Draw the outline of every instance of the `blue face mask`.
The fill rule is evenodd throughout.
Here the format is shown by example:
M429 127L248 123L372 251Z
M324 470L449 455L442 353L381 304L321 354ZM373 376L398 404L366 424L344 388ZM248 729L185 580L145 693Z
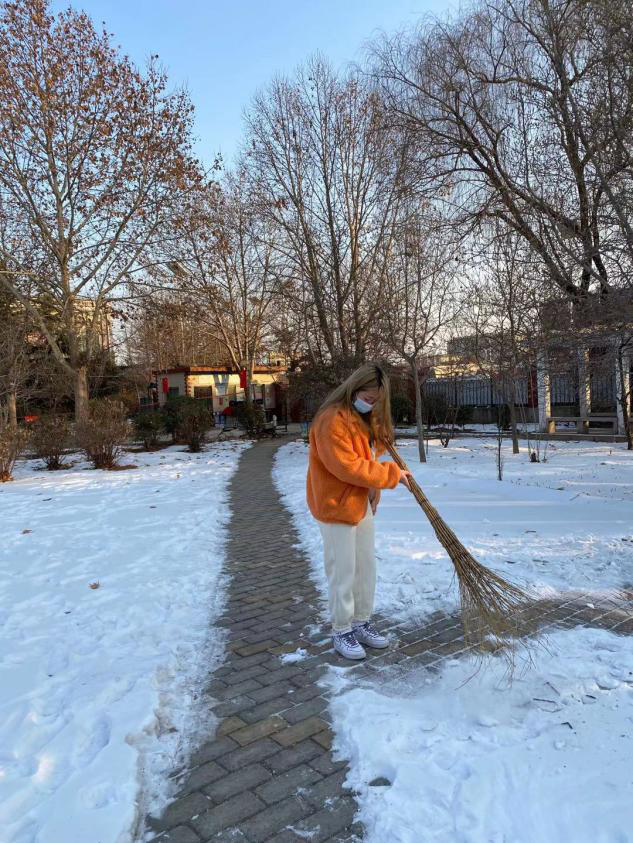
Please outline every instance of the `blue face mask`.
M353 403L354 408L360 413L364 414L370 412L373 408L373 406L362 399L356 398Z

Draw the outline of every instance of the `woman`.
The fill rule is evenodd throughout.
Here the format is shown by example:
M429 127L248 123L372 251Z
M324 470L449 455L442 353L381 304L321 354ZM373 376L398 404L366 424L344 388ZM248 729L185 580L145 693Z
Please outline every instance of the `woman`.
M379 365L367 364L359 368L328 396L320 408L311 427L307 484L307 500L311 513L319 523L323 539L325 567L328 583L334 648L348 659L363 659L366 654L362 645L381 649L388 646L387 639L379 634L371 623L375 592L374 517L382 488L394 488L401 482L409 489L408 474L392 462L379 462L375 459L383 452L382 442L393 438L388 379Z

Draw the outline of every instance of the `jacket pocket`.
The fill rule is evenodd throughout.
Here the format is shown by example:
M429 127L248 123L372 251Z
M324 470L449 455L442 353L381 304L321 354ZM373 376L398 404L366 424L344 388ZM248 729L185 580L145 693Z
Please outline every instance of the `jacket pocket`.
M344 506L350 495L353 489L352 485L347 485L343 491L337 503L338 506L340 507Z

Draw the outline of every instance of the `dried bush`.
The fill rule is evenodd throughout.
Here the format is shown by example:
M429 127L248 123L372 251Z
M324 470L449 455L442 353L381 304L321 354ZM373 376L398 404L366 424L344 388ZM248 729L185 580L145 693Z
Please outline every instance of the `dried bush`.
M168 399L164 407L165 429L172 434L173 441L182 442L188 444L190 452L199 452L204 444L206 432L214 425L212 413L205 402L191 397L181 396Z
M62 458L67 449L71 447L72 439L70 424L64 416L50 415L40 417L33 425L30 440L31 447L36 456L43 460L48 470L56 470L63 467Z
M243 402L236 407L236 415L239 423L246 431L248 435L256 435L261 432L266 421L264 411L260 405L253 403L247 404Z
M110 469L116 466L122 445L127 439L129 431L125 407L121 402L108 398L91 400L87 416L76 424L76 435L79 446L96 468Z
M181 402L188 399L181 397L169 397L161 411L164 421L165 431L172 436L172 443L176 443L178 438L178 426L181 413L180 412Z
M187 444L190 452L198 452L202 449L207 431L213 426L213 417L205 402L190 398L181 398L176 431L177 438Z
M0 414L0 482L4 482L12 480L12 472L16 462L19 457L24 451L28 443L28 431L20 427L13 426L5 419Z
M136 441L141 442L146 450L150 450L157 447L160 434L166 429L165 418L162 412L156 409L141 410L134 418L134 432Z
M391 411L394 424L410 423L415 416L414 410L410 398L406 395L399 393L391 396Z

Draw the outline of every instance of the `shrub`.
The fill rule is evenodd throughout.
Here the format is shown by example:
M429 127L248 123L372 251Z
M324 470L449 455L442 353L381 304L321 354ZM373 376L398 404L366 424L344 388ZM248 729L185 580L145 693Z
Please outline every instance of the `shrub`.
M213 425L213 416L205 402L191 397L181 396L167 400L164 411L165 427L172 435L173 440L183 442L188 445L191 452L199 452L203 445L206 433Z
M76 428L77 439L79 446L96 468L110 469L116 465L122 444L128 437L128 426L126 412L124 406L119 402L108 398L91 400L87 416L78 422Z
M165 428L165 418L161 410L146 409L139 412L134 418L134 431L136 441L141 442L146 450L151 450L157 446L160 434Z
M456 417L456 423L463 427L465 425L471 423L473 418L474 412L474 408L471 406L459 406Z
M423 417L429 427L435 425L445 425L451 418L449 405L446 399L443 395L425 395L423 402Z
M254 403L246 404L245 402L237 405L236 410L236 414L239 424L243 427L249 435L253 435L262 430L265 423L265 415L261 406Z
M14 427L0 416L0 482L6 482L12 480L12 472L16 462L19 457L24 451L28 443L29 438L28 433L25 429L18 427Z
M33 423L30 441L31 446L36 456L43 460L48 470L56 470L63 467L62 458L65 452L71 445L72 440L70 426L66 418L62 416L49 415L40 417Z
M509 405L505 404L498 406L497 425L500 430L505 430L510 429L511 425L511 417Z
M177 428L177 435L180 440L186 442L191 452L198 452L202 449L207 431L214 425L212 415L205 403L194 398L184 398L181 405Z
M182 400L188 400L181 397L172 397L168 398L162 410L164 428L171 436L174 443L177 441L178 433L178 423L180 415L180 409Z
M392 396L391 401L391 408L393 423L398 424L405 422L411 422L414 416L411 400L406 395L402 394L397 394Z

